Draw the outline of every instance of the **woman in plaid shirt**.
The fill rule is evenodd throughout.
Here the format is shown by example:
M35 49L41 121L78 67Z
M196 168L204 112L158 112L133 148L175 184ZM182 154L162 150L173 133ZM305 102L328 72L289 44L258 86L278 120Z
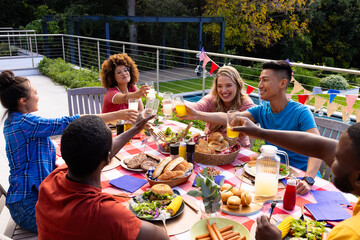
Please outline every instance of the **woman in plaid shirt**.
M51 119L43 118L30 113L38 111L38 103L39 97L35 88L27 78L23 77L15 77L12 71L5 71L0 74L0 97L2 105L6 110L3 119L6 117L4 124L4 133L6 144L6 151L9 162L10 171L9 182L10 185L7 194L6 203L15 222L23 228L33 232L37 232L35 213L35 207L38 197L38 189L40 184L55 168L56 152L55 147L49 137L55 135L61 135L63 131L69 123L80 117L79 115ZM135 111L130 114L121 110L115 112L97 115L107 122L118 119L135 121L138 113Z

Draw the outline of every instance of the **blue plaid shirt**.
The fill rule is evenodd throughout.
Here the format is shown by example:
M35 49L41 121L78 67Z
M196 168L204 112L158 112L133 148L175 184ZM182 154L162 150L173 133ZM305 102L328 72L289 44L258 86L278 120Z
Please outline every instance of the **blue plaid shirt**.
M36 192L40 184L55 168L56 152L55 147L49 137L53 135L60 135L69 123L80 117L78 114L72 117L65 117L54 119L48 119L30 114L23 114L19 112L14 112L9 115L4 124L4 133L6 144L6 151L9 162L10 171L9 182L10 186L7 193L6 202L8 204L16 202L25 198L34 191Z

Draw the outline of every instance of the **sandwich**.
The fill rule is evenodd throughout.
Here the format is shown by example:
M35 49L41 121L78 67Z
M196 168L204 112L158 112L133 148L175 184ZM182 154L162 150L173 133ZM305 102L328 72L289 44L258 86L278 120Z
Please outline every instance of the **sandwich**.
M173 197L173 192L170 186L166 184L155 184L157 185L153 185L150 190L143 193L143 197L144 199L148 199L151 201L159 201L162 205L166 205L170 203L172 201Z
M237 196L232 196L228 198L227 201L227 207L230 209L239 209L240 205L240 198Z

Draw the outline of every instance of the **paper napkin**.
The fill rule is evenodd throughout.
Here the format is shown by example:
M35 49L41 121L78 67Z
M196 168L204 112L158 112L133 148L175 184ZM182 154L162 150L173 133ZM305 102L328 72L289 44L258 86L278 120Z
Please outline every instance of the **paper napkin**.
M113 180L109 181L109 183L116 187L129 192L132 193L139 189L140 188L145 184L147 183L147 180L138 178L129 175L125 175L123 176Z
M347 199L345 198L341 192L333 191L318 191L312 190L310 191L318 203L328 202L329 201L334 202L338 204L343 204L348 206L351 205Z
M335 202L334 202L326 201L328 202L323 202L311 204L306 204L304 205L317 221L341 221L350 218L351 216L342 206Z

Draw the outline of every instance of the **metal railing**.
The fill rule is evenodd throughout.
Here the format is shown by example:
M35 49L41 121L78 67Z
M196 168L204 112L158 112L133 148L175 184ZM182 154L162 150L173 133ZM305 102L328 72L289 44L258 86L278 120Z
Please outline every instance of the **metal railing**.
M199 51L127 42L72 35L60 34L36 34L33 32L18 30L7 31L0 31L0 57L15 57L15 52L18 56L31 58L32 67L35 67L34 58L45 56L49 58L61 58L79 68L86 68L100 70L102 62L112 54L126 52L134 59L141 73L139 83L143 83L149 81L156 81L157 91L172 91L176 88L180 88L182 92L191 92L198 91L203 93L211 88L213 78L202 78L199 73L194 72L198 69L199 61L196 55L200 52ZM220 66L227 64L237 67L242 77L246 80L253 80L252 86L257 87L257 80L261 71L261 63L271 59L265 59L207 52L207 55L216 63ZM299 63L290 63L295 67L299 69L304 69L317 71L321 71L321 77L336 73L347 74L357 81L360 71ZM310 82L319 81L319 77L310 77L296 71L294 77L297 79L304 78ZM188 84L175 80L182 80L184 79L195 79ZM307 84L306 81L301 84L306 88L311 88L312 84ZM355 81L350 83L358 87L360 85ZM208 72L205 71L205 75L209 76ZM211 63L208 63L209 70Z

